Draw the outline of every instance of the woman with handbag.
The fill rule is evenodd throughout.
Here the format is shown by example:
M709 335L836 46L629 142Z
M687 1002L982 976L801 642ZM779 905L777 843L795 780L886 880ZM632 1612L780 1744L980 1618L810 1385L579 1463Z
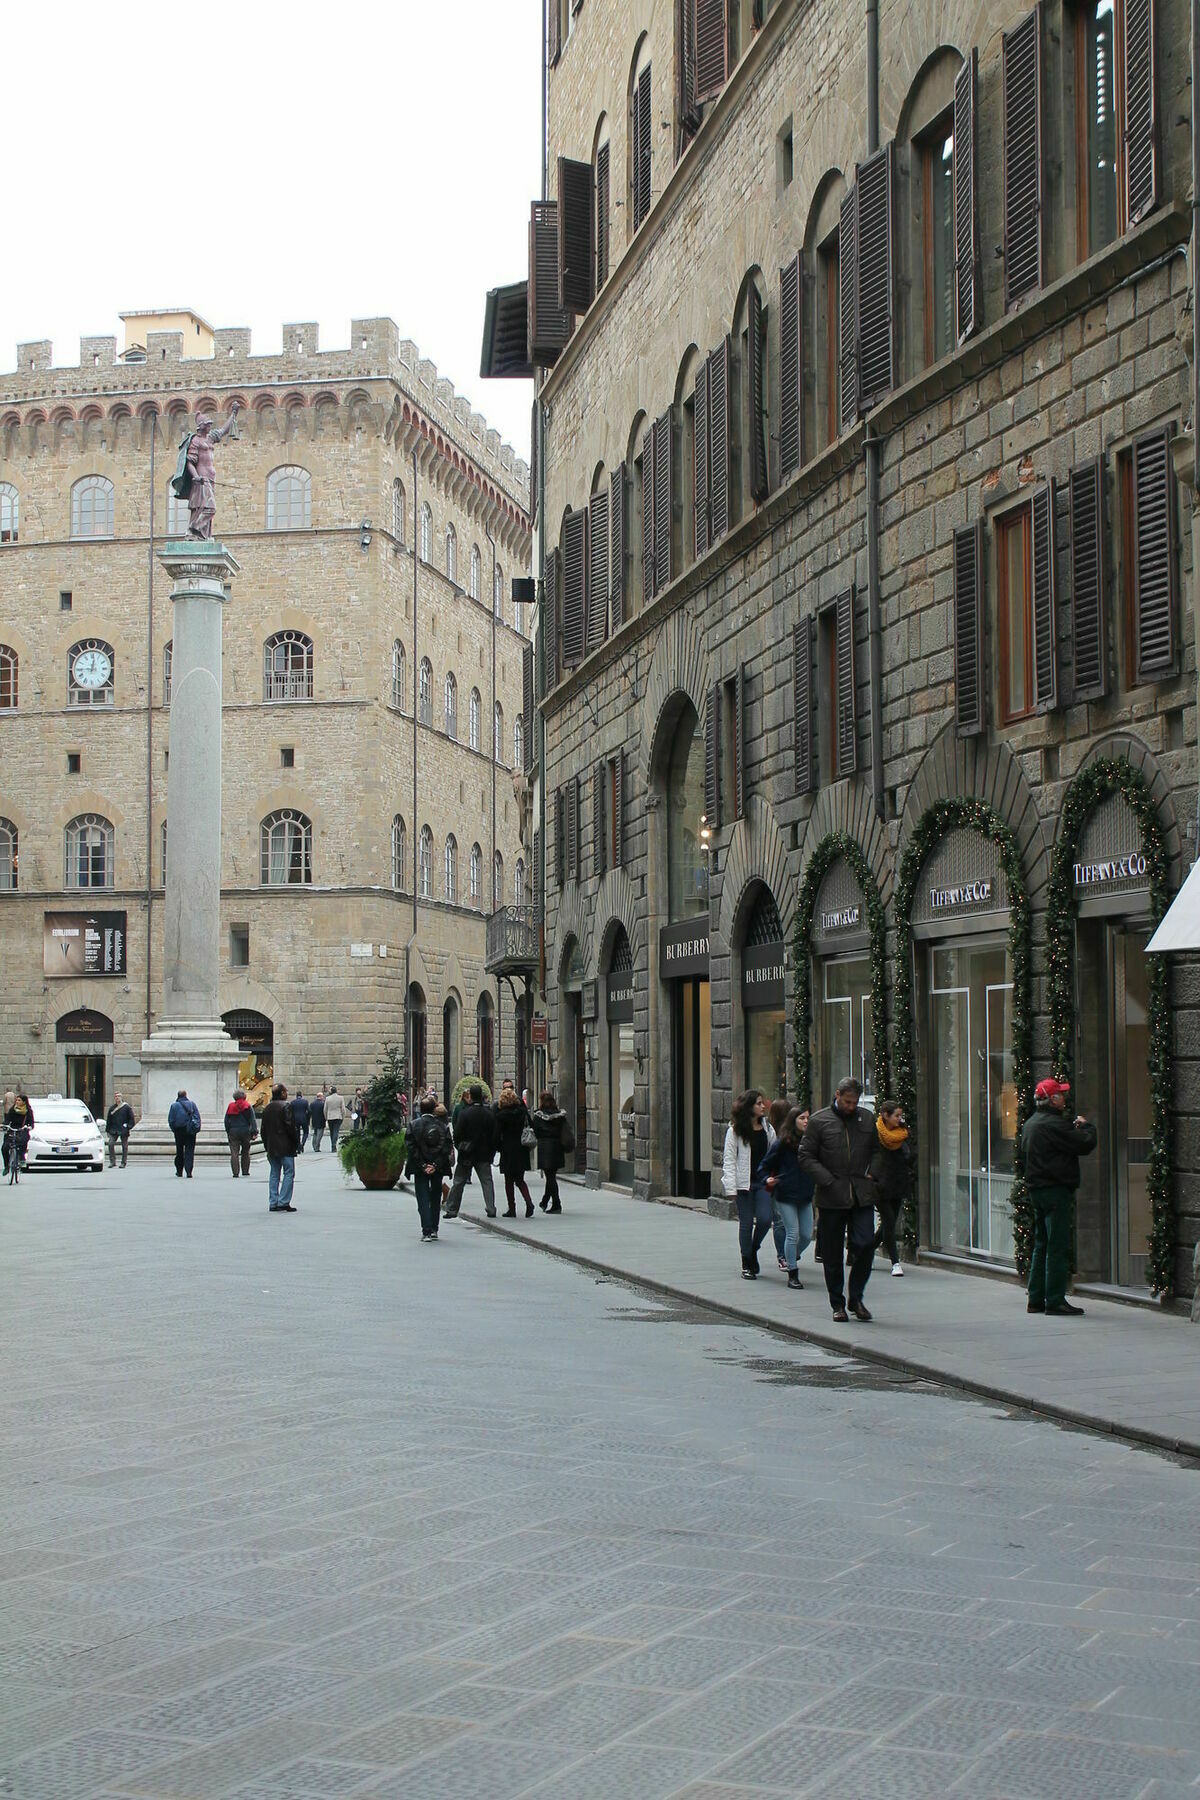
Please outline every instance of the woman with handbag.
M565 1160L568 1144L573 1148L573 1141L566 1115L548 1089L541 1093L539 1106L532 1116L532 1124L536 1137L538 1166L545 1176L545 1192L540 1203L542 1210L561 1214L562 1208L557 1176Z
M516 1218L515 1193L518 1188L525 1202L525 1217L531 1217L534 1210L526 1179L530 1163L530 1151L536 1144L537 1140L528 1111L511 1082L505 1081L495 1109L500 1171L505 1185L506 1217Z
M771 1229L774 1209L771 1195L762 1179L760 1165L775 1137L767 1117L767 1103L761 1091L749 1090L739 1096L734 1104L724 1143L722 1173L722 1185L725 1196L736 1201L743 1279L757 1279L759 1272L758 1249Z

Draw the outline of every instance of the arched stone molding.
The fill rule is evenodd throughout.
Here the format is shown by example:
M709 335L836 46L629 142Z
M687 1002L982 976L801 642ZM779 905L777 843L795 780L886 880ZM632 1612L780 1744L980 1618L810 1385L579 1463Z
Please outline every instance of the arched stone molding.
M608 870L597 889L592 913L594 941L588 948L590 965L598 975L606 968L616 930L619 926L625 930L634 956L635 966L639 965L644 947L644 922L639 912L633 883L626 869Z
M890 900L893 871L885 827L878 817L865 783L843 781L821 789L810 813L803 840L799 880L802 881L815 848L830 836L844 834L859 844L875 877L881 898L886 906Z
M275 1055L278 1062L278 1038L281 1030L286 1030L286 1009L283 1001L271 988L247 975L235 974L222 980L220 996L220 1014L235 1011L254 1011L270 1019L277 1038Z
M783 832L768 801L759 795L750 796L744 817L735 824L725 854L718 914L713 946L725 954L730 950L738 921L751 887L761 882L770 889L783 922L785 942L790 940L794 917L795 889Z
M1030 901L1036 913L1040 907L1049 877L1048 847L1033 794L1020 763L1006 742L989 743L982 739L959 739L953 725L948 725L929 748L909 787L902 818L897 855L897 866L920 819L938 800L976 798L990 807L1010 828L1018 847Z
M665 621L657 639L651 662L642 709L643 772L648 785L652 782L654 769L661 750L660 735L669 702L682 691L689 698L699 717L703 721L709 675L709 659L698 629L689 610L681 607Z
M451 950L447 956L443 973L445 992L443 998L456 997L461 1011L464 1003L463 996L468 993L470 986L465 977L457 953Z
M899 9L887 34L887 49L880 59L879 80L880 142L894 136L912 88L939 49L954 49L962 56L962 46L986 45L1020 18L1020 9L1004 5L980 6L967 4L967 0L911 0L907 12Z
M1158 815L1163 844L1168 859L1171 885L1177 888L1182 879L1183 846L1171 788L1155 756L1141 740L1130 732L1116 731L1092 744L1075 774L1075 780L1095 763L1112 758L1124 758L1143 778ZM1055 823L1054 835L1056 844L1062 836L1063 815L1060 807Z
M581 886L572 882L560 898L554 937L554 953L550 963L561 974L562 950L571 936L575 937L584 953L585 965L590 968L592 909L583 907Z

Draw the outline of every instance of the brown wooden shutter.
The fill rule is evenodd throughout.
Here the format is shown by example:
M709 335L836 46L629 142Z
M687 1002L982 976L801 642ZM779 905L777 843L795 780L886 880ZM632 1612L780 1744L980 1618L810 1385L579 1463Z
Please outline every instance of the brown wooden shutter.
M752 282L748 297L748 389L747 402L750 460L750 489L753 500L761 502L767 498L769 491L769 471L766 440L765 359L766 312L756 286Z
M1177 673L1178 659L1173 487L1169 428L1161 428L1138 439L1133 448L1134 528L1134 593L1136 648L1136 675L1139 682L1166 678Z
M709 544L720 540L729 529L730 447L729 407L731 364L731 339L727 336L719 347L710 354L708 363L709 485Z
M652 144L653 140L651 108L652 93L651 68L647 65L639 78L634 93L633 172L633 194L634 230L638 228L650 211L651 197Z
M565 885L566 872L565 805L565 796L563 788L559 786L554 795L554 831L555 835L554 860L556 885L561 890Z
M709 547L709 367L706 359L697 367L693 401L693 517L695 554L697 559L705 555Z
M783 480L800 466L801 455L803 375L802 336L802 252L780 270L780 475Z
M557 686L561 677L562 666L562 564L560 551L556 549L547 557L545 581L546 611L546 676L550 690Z
M650 425L644 433L641 453L642 549L643 600L647 605L654 595L655 553L654 486L654 427Z
M856 180L858 247L857 251L858 407L862 414L894 386L893 171L893 147L890 143L858 167Z
M1152 210L1159 198L1155 52L1154 0L1126 0L1123 8L1124 70L1124 138L1125 209L1127 222L1131 227Z
M1036 487L1032 499L1034 680L1034 701L1037 711L1051 711L1058 703L1057 611L1055 571L1055 489L1053 481Z
M600 879L607 871L607 853L605 792L607 777L607 765L603 760L595 765L593 776L593 866L595 876Z
M578 881L579 877L580 777L574 776L568 784L567 793L567 872L569 880Z
M610 480L611 565L610 574L611 600L611 623L614 634L624 622L627 488L626 467L622 462L612 473Z
M696 0L676 0L675 14L677 39L676 60L678 79L678 108L680 132L680 150L695 132L702 119L696 91L695 38L696 23L695 14Z
M522 676L524 772L528 772L534 765L533 745L534 697L534 646L526 641L522 648Z
M746 684L746 663L740 663L736 672L735 685L734 725L735 733L735 815L739 819L745 816L746 772L746 754L747 750L745 688Z
M856 680L854 622L854 587L837 597L835 608L837 772L839 779L853 773L856 767L857 734L856 729Z
M1107 690L1106 596L1103 517L1104 471L1103 458L1097 457L1070 470L1069 491L1071 542L1071 603L1075 699L1102 697Z
M551 67L555 66L561 54L561 0L547 0L547 42L548 60Z
M852 428L858 418L858 348L857 279L858 223L857 186L852 186L843 199L840 210L839 233L839 373L840 380L839 425L842 432Z
M544 580L539 586L539 602L537 620L535 631L535 698L539 705L548 693L546 644L547 634L546 626L547 611L546 584Z
M622 749L613 760L613 861L616 868L624 866L625 854L625 754Z
M1003 238L1005 301L1006 309L1042 284L1041 11L1039 4L1018 26L1003 36Z
M960 345L978 329L980 279L978 237L977 158L977 86L978 52L973 48L955 78L952 177L954 214L956 339Z
M529 234L529 356L532 364L551 367L570 337L570 317L559 304L558 287L558 233L557 204L553 202L534 202L531 207Z
M983 625L982 596L982 524L977 521L974 525L956 530L954 536L955 714L958 736L968 736L980 734L985 728L984 709Z
M606 142L598 149L596 159L595 192L596 286L597 293L607 280L609 271L610 223L610 145Z
M561 546L562 568L563 666L572 669L582 661L585 653L587 613L587 511L580 510L568 513L563 521Z
M699 102L711 100L719 94L728 77L728 35L725 0L693 0L695 39L694 63L696 96Z
M675 417L673 408L669 408L654 425L654 512L655 534L655 591L660 591L670 583L673 575L672 541L675 452Z
M793 629L793 714L794 736L794 786L797 793L809 793L814 786L812 665L813 659L813 621L811 616L801 620Z
M608 488L603 488L590 499L589 552L590 560L587 628L587 649L589 653L606 641L608 632L610 534L609 511L610 497Z
M559 156L557 163L557 275L560 307L578 313L586 312L594 297L593 266L594 223L593 218L593 176L590 164Z
M721 688L719 682L709 689L705 721L705 753L704 776L705 814L710 830L716 830L720 824L720 730Z

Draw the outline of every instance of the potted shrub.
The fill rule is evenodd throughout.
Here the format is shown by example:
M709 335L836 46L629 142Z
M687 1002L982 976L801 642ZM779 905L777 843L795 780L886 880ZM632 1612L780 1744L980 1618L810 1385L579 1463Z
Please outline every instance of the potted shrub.
M400 1097L404 1090L405 1076L403 1057L397 1046L385 1044L379 1071L365 1089L366 1120L360 1129L340 1138L337 1154L347 1175L356 1174L365 1188L372 1189L392 1189L403 1171L406 1151L406 1135Z
M448 1107L451 1113L465 1097L471 1086L479 1086L483 1091L485 1102L490 1104L492 1097L491 1091L487 1083L477 1076L464 1076L454 1086L451 1097L447 1102Z

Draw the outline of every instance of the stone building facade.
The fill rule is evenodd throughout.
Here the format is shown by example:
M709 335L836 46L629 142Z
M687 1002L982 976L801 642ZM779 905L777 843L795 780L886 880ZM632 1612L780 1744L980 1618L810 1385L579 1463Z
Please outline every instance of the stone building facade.
M441 1086L468 1071L516 1067L513 1002L485 972L485 928L494 900L523 892L528 622L512 604L510 582L529 570L528 469L388 319L353 321L349 348L322 350L314 324L284 326L282 354L252 355L248 333L131 314L123 353L112 338L83 340L78 367L54 367L49 343L19 346L17 373L0 377L0 926L7 972L0 1004L0 1066L34 1092L67 1088L102 1103L117 1085L138 1103L137 1055L160 1005L171 630L170 583L151 548L186 531L187 509L168 495L182 433L203 410L224 424L238 401L236 435L219 446L216 533L240 564L224 620L222 1011L254 1074L273 1068L289 1085L354 1087L373 1070L385 1041L406 1042L406 968L411 989L416 1077ZM77 924L95 918L97 967L80 953Z
M841 1073L900 1090L916 1125L920 1172L913 1224L924 1251L970 1264L1014 1262L1015 1143L1035 1079L1053 1065L1073 1070L1078 1102L1102 1127L1077 1210L1079 1275L1133 1291L1187 1289L1200 1217L1199 971L1144 956L1149 929L1194 859L1197 782L1190 371L1188 17L1179 0L1018 1L972 9L880 0L874 45L862 12L827 0L551 0L547 34L548 202L533 214L529 312L540 400L546 960L552 1055L591 1179L625 1181L639 1195L714 1193L731 1098L746 1084L824 1101Z

